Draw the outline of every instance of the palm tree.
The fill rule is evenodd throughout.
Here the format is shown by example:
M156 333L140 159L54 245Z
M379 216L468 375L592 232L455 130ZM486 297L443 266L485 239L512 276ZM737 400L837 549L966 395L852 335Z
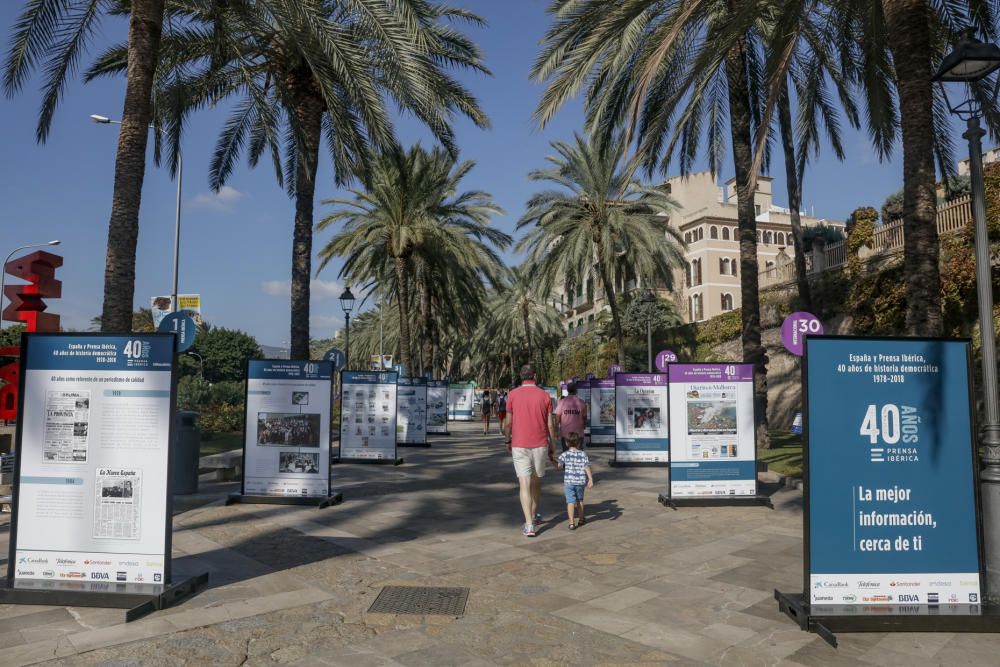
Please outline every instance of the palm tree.
M449 68L470 68L484 72L477 47L447 23L454 19L481 25L481 19L470 12L419 0L361 0L349 3L338 0L269 0L198 5L177 2L178 21L163 41L165 57L158 75L158 111L172 138L174 156L186 115L232 96L237 100L221 134L211 163L210 184L216 191L225 184L242 152L253 167L266 152L270 152L277 180L294 200L291 296L291 356L304 359L308 354L313 212L317 170L321 147L325 140L338 186L368 175L371 165L370 155L392 147L396 141L386 96L425 123L442 143L453 149L454 139L450 123L456 114L465 115L481 128L489 124L472 95L446 73ZM120 48L107 52L87 75L91 78L121 71L124 65Z
M158 62L165 0L131 0L128 39L123 55L127 63L127 81L115 163L114 186L107 242L103 306L101 319L103 331L127 331L131 328L139 215L146 151L152 112L151 100L155 69ZM43 96L36 132L37 142L45 143L55 111L70 76L74 73L103 15L121 13L123 8L117 3L91 2L70 4L62 0L36 0L28 3L14 27L11 47L8 52L4 72L4 92L9 98L18 93L37 66L45 73Z
M672 288L674 270L684 266L683 244L676 229L668 224L667 212L677 207L664 190L641 186L622 165L625 147L621 140L608 144L599 144L576 135L574 142L552 142L557 156L547 158L553 167L532 172L528 178L557 185L562 189L542 191L531 198L517 228L534 226L518 244L518 250L528 250L527 260L538 280L541 294L550 294L557 285L578 286L596 278L603 288L609 306L618 347L619 363L624 363L624 340L615 285L621 267L626 267L642 283Z
M957 0L950 2L923 0L881 0L878 4L866 0L848 0L834 5L842 32L839 38L848 50L857 80L882 90L878 95L866 97L870 133L878 132L892 140L900 136L903 150L903 181L904 272L906 283L906 328L909 335L940 336L943 331L940 294L939 249L936 221L936 165L944 178L955 174L949 116L941 90L932 84L933 71L955 37L967 26L974 27L986 40L995 41L998 35L996 3L986 0ZM985 117L995 133L1000 128L994 100L980 96L986 107Z
M475 164L470 161L459 163L440 147L427 151L418 144L407 151L397 148L383 153L374 164L368 187L364 190L351 190L352 197L327 200L322 203L340 207L318 223L317 230L324 230L336 223L343 223L343 228L320 250L321 270L334 257L347 257L339 275L353 282L378 281L389 284L399 309L400 353L406 368L412 368L411 351L410 308L416 300L411 280L415 271L428 255L437 254L448 259L456 271L495 271L503 263L490 246L505 248L511 241L510 236L488 226L491 217L502 212L488 193L477 191L459 192L460 181Z
M564 333L558 313L548 300L547 292L541 288L527 261L512 271L507 282L498 289L488 303L488 315L483 325L482 336L496 336L499 331L504 333L508 346L512 376L521 364L515 361L515 353L524 352L520 360L533 363L539 370L543 367L536 355L546 345L562 337Z

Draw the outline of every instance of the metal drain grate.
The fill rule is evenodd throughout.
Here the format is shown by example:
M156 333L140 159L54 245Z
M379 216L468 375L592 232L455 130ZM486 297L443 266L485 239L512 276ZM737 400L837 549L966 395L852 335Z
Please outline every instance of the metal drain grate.
M369 609L369 613L463 616L469 595L469 588L451 587L385 586Z

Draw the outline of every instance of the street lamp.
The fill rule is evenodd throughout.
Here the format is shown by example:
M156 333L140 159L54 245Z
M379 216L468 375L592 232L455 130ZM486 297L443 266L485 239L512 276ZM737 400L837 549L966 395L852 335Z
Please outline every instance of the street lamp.
M349 369L350 365L349 346L350 314L354 306L355 298L348 285L339 298L342 309L344 311L346 320L345 327L345 369Z
M53 240L43 243L24 245L15 249L8 254L0 268L0 329L4 328L4 323L2 315L3 309L3 300L5 295L4 286L6 271L6 265L10 260L13 255L23 250L34 248L60 245L61 240Z
M178 301L178 281L181 210L183 167L182 151L178 150L177 157L177 184L175 214L173 269L172 291L170 312L176 312ZM90 114L91 120L99 124L111 124L122 125L121 121L111 119L107 117L95 114ZM152 124L149 129L156 129ZM167 133L160 131L163 135Z
M600 359L599 350L600 338L599 334L595 331L593 335L595 369L594 373L596 377L602 377L600 367Z
M652 373L653 366L652 343L651 327L653 318L653 305L656 301L656 297L651 290L647 289L641 298L641 301L646 307L647 339L647 372Z
M1000 80L991 82L985 79L1000 67L1000 49L996 45L979 42L971 29L964 32L952 52L945 56L934 78L940 85L950 111L968 123L963 137L968 140L976 264L976 276L981 344L985 419L979 434L983 469L980 475L987 579L987 595L991 602L996 602L1000 592L1000 404L997 387L997 363L993 321L993 307L990 250L987 231L981 140L985 133L980 124L984 107L991 108L996 99ZM965 83L964 100L953 106L944 85L945 81Z

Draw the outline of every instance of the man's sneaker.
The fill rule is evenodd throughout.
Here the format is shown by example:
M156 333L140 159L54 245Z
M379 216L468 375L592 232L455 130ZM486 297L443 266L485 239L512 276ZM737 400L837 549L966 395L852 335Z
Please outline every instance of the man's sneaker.
M534 525L530 524L526 524L523 528L522 532L524 536L528 537L532 537L536 536L536 530Z

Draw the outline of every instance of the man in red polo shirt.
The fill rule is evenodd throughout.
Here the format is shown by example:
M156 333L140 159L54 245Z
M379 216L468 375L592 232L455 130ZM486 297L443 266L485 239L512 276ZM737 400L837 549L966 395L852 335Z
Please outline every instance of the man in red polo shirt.
M504 427L507 449L511 452L520 487L520 500L525 519L523 534L528 537L536 536L536 526L540 521L541 479L545 474L546 458L554 461L555 443L550 437L549 423L553 405L548 394L536 385L535 371L531 364L526 364L520 368L521 386L509 393L507 403L508 420Z

